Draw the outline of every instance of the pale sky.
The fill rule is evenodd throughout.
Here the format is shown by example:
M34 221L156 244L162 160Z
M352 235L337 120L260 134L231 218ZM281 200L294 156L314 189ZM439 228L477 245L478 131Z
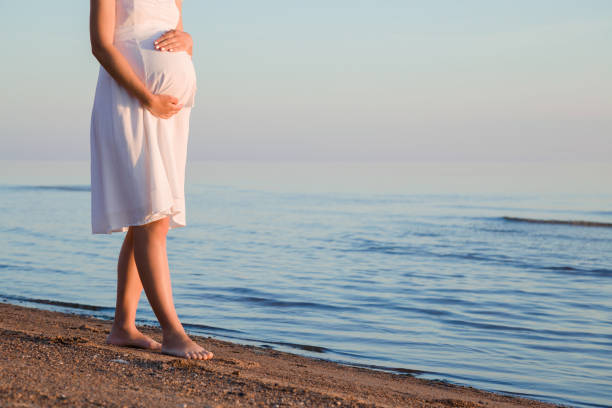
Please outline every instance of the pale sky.
M612 162L612 1L606 0L299 0L220 0L216 1L184 0L184 26L194 39L194 60L199 88L192 113L188 160L319 161L471 161L475 162L560 161ZM89 160L89 126L99 64L90 52L88 26L89 0L42 1L0 0L0 32L4 41L0 69L2 96L0 103L0 159L36 159Z

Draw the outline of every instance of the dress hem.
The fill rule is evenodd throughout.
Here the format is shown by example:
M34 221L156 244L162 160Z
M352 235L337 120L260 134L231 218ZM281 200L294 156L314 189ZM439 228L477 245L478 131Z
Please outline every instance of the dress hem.
M145 225L163 218L167 216L170 216L169 230L170 229L185 227L187 223L182 223L174 221L172 217L184 211L180 210L172 210L172 205L170 208L149 214L139 221L126 223L122 224L121 226L109 229L110 230L100 231L92 230L92 234L111 234L115 232L124 232L128 230L130 226L138 226Z

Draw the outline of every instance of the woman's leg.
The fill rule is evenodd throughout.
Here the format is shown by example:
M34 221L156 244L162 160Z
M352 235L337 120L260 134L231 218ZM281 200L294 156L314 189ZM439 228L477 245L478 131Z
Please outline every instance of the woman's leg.
M113 344L123 346L131 346L152 349L161 349L161 344L140 332L136 327L135 322L136 312L139 300L143 287L139 277L134 258L133 237L133 231L129 229L124 239L119 256L117 267L117 291L115 317L111 331L106 340L107 344Z
M199 359L207 359L212 358L213 354L207 351L189 338L179 320L174 306L166 248L166 237L169 227L169 216L165 218L143 225L133 227L134 233L134 255L139 275L147 297L163 331L162 353L188 358Z

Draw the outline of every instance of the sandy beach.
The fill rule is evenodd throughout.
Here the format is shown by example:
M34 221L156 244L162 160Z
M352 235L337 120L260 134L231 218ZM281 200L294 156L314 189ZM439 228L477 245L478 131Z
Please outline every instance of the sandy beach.
M146 350L104 344L111 327L110 321L89 317L0 303L0 407L46 407L51 406L88 407L341 407L550 407L554 405L526 399L505 396L437 381L418 379L412 376L348 366L260 347L240 345L207 337L191 336L215 355L214 359L205 361L187 360ZM161 342L161 330L151 326L138 326L141 331Z

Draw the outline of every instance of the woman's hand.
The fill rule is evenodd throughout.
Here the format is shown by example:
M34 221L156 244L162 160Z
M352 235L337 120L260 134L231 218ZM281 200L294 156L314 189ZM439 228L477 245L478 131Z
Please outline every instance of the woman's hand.
M191 37L189 33L179 30L173 29L168 31L155 40L154 45L157 50L174 52L179 51L188 51L192 48L193 42Z
M163 119L167 119L179 112L183 105L178 103L179 102L177 98L173 96L165 94L161 94L157 95L152 95L143 105L148 111L155 116Z

